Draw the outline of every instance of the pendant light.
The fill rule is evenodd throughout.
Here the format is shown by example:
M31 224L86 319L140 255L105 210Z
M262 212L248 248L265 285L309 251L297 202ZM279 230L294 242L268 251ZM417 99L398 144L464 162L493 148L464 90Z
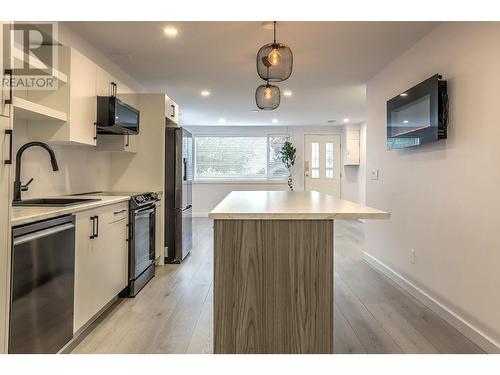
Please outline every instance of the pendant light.
M276 30L277 22L273 21L273 36L274 34L273 42L262 46L258 52L257 57L257 72L262 79L271 82L280 82L286 80L291 76L293 65L293 55L291 50L287 45L276 42Z
M280 90L278 86L272 85L267 82L266 83L257 87L255 94L256 104L259 109L266 110L273 110L277 108L280 104Z

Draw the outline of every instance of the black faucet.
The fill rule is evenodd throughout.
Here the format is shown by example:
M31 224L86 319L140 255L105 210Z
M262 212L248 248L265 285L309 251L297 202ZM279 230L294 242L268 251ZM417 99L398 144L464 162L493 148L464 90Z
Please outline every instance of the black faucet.
M34 146L38 146L46 149L50 156L53 171L58 171L58 166L56 158L53 150L47 144L40 142L29 142L20 147L16 154L16 165L14 187L14 201L17 202L21 201L21 191L25 191L28 190L28 186L34 179L30 179L26 185L22 185L20 176L21 172L21 157L24 151L28 148Z

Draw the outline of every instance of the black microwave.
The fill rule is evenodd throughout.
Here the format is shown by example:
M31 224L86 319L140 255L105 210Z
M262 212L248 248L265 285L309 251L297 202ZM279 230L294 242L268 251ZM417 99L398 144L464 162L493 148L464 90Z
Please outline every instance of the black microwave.
M97 133L102 134L126 134L135 135L139 133L140 111L122 101L115 96L97 96L97 119L96 123L97 129Z

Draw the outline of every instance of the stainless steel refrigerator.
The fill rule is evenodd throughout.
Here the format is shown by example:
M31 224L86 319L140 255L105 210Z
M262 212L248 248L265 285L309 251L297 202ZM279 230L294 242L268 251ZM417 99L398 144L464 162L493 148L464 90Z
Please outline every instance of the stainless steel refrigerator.
M193 152L192 135L187 130L177 127L171 127L168 118L165 136L165 242L165 261L168 263L179 263L192 251L192 191L193 169Z

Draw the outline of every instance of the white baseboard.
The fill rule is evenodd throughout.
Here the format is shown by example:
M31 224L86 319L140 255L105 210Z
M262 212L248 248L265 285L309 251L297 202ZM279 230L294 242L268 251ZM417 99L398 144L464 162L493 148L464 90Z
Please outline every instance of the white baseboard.
M208 212L204 213L193 213L192 216L194 218L208 218Z
M363 259L372 267L392 280L402 288L451 325L486 352L489 353L500 353L500 344L475 327L449 308L421 289L397 272L370 254L364 252Z

